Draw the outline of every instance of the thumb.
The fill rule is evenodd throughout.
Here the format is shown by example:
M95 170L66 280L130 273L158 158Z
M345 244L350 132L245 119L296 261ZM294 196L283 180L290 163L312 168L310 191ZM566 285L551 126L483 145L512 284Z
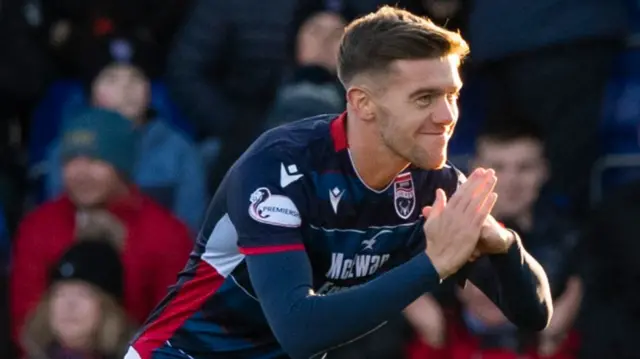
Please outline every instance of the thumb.
M439 189L436 192L436 198L432 206L425 206L422 210L422 214L425 219L429 219L431 215L432 216L436 216L441 213L444 209L446 205L447 200L446 195L443 190Z
M432 206L433 207L430 213L430 214L435 215L437 215L441 213L444 209L447 203L447 198L445 192L441 189L437 189L436 192L436 198Z

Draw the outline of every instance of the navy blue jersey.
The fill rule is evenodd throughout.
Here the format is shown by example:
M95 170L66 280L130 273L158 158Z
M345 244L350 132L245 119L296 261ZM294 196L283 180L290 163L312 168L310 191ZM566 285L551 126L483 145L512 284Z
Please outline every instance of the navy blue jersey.
M421 209L434 201L436 188L442 188L450 196L459 185L460 173L450 165L438 170L425 170L413 167L403 170L387 188L380 190L371 189L362 181L353 165L345 135L345 115L331 116L326 115L299 121L272 130L262 135L231 168L212 201L194 251L178 282L159 306L132 343L142 359L150 358L152 352L170 351L176 347L188 358L278 358L287 357L271 331L249 278L245 258L250 255L304 250L310 260L313 272L313 286L317 294L326 294L363 283L408 260L425 249Z

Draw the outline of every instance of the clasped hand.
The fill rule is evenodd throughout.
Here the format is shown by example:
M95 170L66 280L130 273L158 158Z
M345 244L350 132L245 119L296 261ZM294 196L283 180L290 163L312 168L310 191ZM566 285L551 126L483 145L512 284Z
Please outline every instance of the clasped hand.
M449 201L441 188L436 191L436 198L432 206L427 206L422 210L426 220L424 227L427 243L426 252L442 279L453 274L469 261L473 261L482 254L494 254L506 252L514 240L512 233L501 226L490 214L497 200L497 195L493 192L497 179L493 170L487 170L480 168L474 171L467 181L463 183Z

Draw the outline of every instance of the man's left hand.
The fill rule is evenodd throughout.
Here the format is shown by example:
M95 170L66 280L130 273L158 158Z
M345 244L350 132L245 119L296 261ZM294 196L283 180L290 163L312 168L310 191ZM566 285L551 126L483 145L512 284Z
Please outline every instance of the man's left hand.
M477 250L482 254L503 254L507 252L516 239L514 233L503 227L493 216L489 215L482 228Z

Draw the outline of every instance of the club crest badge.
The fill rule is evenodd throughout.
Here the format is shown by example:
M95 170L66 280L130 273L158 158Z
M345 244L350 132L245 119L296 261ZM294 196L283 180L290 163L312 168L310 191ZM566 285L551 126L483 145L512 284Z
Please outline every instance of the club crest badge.
M407 172L408 173L403 173L397 176L394 182L394 205L397 215L401 218L407 220L415 210L416 202L414 185L411 173Z

